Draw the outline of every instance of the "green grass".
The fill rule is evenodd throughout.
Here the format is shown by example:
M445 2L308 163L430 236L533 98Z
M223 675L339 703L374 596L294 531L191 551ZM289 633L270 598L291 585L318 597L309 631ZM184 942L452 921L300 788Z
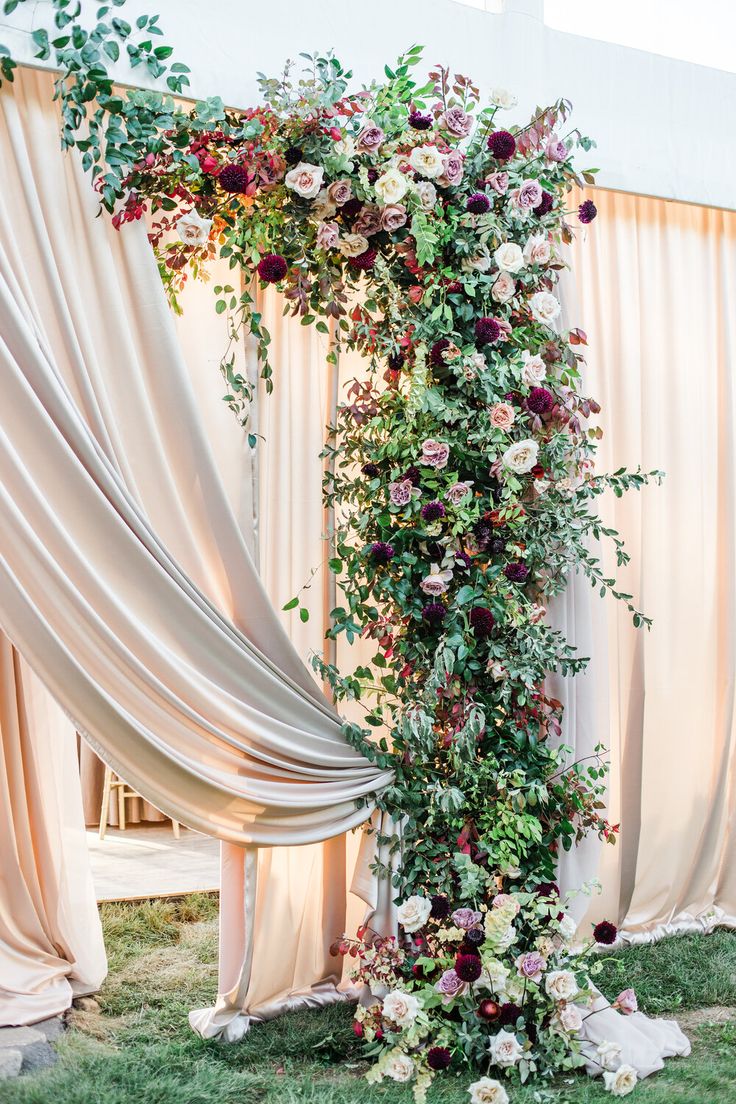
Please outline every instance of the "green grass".
M253 1029L241 1043L229 1047L196 1038L187 1025L188 1009L211 1003L216 986L217 900L204 894L182 900L103 906L102 913L111 971L99 997L101 1012L73 1012L73 1026L58 1044L59 1062L52 1071L0 1084L0 1104L375 1104L411 1104L411 1091L391 1083L369 1088L361 1076L366 1068L351 1028L351 1008L339 1004L320 1011L294 1013ZM607 960L601 986L607 993L632 984L645 1011L682 1016L693 1041L692 1058L667 1062L663 1072L642 1082L632 1099L644 1104L736 1104L736 934L721 931L708 936L674 938L649 947L632 948ZM553 1094L540 1097L563 1104L610 1104L612 1098L597 1083L581 1075L555 1085ZM430 1095L430 1104L468 1104L467 1075L438 1079ZM536 1104L535 1088L513 1089L512 1104ZM730 1008L729 1019L720 1023L708 1008L718 1005Z

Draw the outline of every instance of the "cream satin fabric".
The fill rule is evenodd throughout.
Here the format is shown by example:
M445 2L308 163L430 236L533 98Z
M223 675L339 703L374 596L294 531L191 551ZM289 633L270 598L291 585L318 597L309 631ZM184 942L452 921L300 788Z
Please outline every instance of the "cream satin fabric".
M0 362L5 414L0 442L0 519L5 535L0 563L0 607L4 626L90 741L131 785L177 820L229 841L223 860L229 873L255 866L252 852L234 844L303 844L342 834L370 812L356 801L388 780L341 740L338 717L292 649L254 569L240 522L252 515L252 475L242 473L244 439L221 400L215 366L223 334L216 335L192 385L142 225L118 235L96 213L96 200L74 159L61 157L49 77L26 72L1 98L2 191L0 197ZM335 932L319 929L321 916L305 905L298 971L278 949L271 963L259 957L262 998L315 981L314 962L327 959L327 945L344 926L345 871L335 885L340 921ZM260 926L234 875L223 882L223 916L241 916L238 925L223 925L223 963L239 962L239 994L248 990L251 939ZM302 891L316 884L327 899L332 891L319 863L294 858ZM280 908L289 916L289 885Z
M0 1025L29 1023L66 1010L74 995L96 991L106 974L106 959L87 855L79 791L74 728L5 636L0 635Z

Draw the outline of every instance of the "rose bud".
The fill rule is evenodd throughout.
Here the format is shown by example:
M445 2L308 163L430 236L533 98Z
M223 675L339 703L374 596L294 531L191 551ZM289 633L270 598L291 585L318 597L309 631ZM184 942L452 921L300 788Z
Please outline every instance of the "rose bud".
M479 1004L477 1012L480 1017L492 1022L500 1017L500 1008L498 1003L490 999L484 999Z
M353 1030L355 1035L360 1038L363 1036L364 1032L363 1026L361 1022L357 1020L353 1020Z

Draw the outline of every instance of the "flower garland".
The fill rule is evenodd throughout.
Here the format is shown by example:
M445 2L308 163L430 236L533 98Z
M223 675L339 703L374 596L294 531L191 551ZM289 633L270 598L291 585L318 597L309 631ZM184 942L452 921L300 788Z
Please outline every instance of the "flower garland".
M380 84L351 94L349 74L332 55L308 57L306 73L261 80L264 106L234 113L214 99L185 110L158 93L115 94L102 53L114 60L121 19L106 23L106 6L91 33L69 18L69 34L55 41L66 145L78 146L116 226L149 216L151 239L172 304L189 275L200 276L214 257L283 292L292 313L326 333L334 319L337 344L365 355L365 377L353 381L328 438L324 501L339 514L330 564L343 593L328 635L375 640L372 661L347 674L316 658L338 701L357 700L365 707L365 724L345 723L346 738L395 777L377 803L404 823L402 861L395 877L402 941L367 931L337 940L333 951L352 956L368 997L357 1009L356 1030L377 1060L368 1080L412 1081L419 1102L434 1076L449 1068L489 1069L468 1089L473 1104L506 1104L505 1084L597 1062L611 1093L625 1096L637 1078L610 1044L584 1056L579 1035L596 994L594 946L615 941L613 925L597 925L593 944L575 946L575 927L554 883L557 856L591 831L612 843L618 828L604 819L604 752L578 763L562 742L562 706L544 688L548 672L575 674L586 662L547 620L547 605L577 570L627 604L636 625L649 624L589 550L594 539L612 539L619 566L628 561L619 536L596 518L595 499L608 488L618 495L660 473L596 474L593 462L599 428L585 425L600 408L580 391L585 333L561 330L556 284L574 221L585 226L597 216L592 199L570 212L565 197L580 180L572 155L594 143L566 127L570 105L561 100L520 128L501 124L499 113L514 106L511 94L497 88L485 107L472 80L439 66L422 86L411 77L422 50L410 49ZM215 286L217 311L228 315L232 344L246 323L257 339L262 373L270 387L269 342L252 289ZM222 363L231 408L245 424L252 395L228 348ZM158 65L168 49L145 42L132 48ZM168 84L177 92L187 67L175 64ZM614 1005L624 1014L636 1008L629 990ZM69 16L69 2L54 0L57 18Z

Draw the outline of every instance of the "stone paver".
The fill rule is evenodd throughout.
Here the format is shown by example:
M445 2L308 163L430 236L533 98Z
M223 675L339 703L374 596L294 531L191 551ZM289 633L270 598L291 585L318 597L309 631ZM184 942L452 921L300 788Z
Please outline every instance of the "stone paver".
M23 1060L23 1054L21 1050L8 1047L0 1050L0 1081L17 1077L21 1071Z
M53 1066L57 1060L56 1052L52 1044L64 1030L64 1023L61 1016L50 1018L35 1025L0 1028L0 1080L7 1080L23 1074L36 1072Z

